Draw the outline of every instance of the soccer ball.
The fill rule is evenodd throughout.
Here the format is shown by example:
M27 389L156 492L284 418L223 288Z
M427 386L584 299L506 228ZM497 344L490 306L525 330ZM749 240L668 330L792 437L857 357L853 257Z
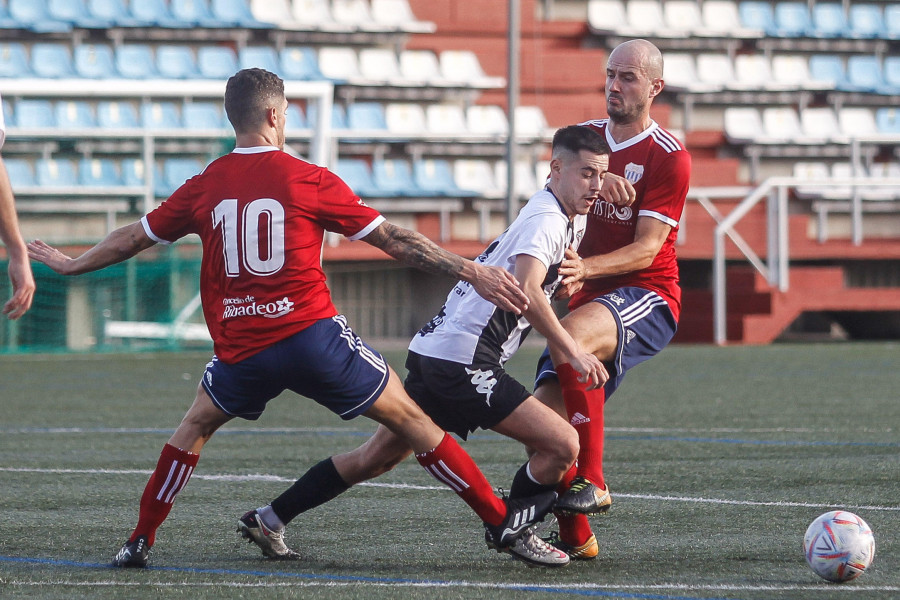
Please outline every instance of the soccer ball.
M847 511L831 511L816 518L809 526L804 537L804 550L807 563L816 574L831 582L845 582L856 578L863 573L873 560L875 551L874 538L870 527L859 516Z

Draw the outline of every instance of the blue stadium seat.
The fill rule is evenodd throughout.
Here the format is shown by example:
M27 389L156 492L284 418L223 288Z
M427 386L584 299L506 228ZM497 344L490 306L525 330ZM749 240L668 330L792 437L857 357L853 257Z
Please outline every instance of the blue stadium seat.
M763 1L750 1L746 0L741 2L738 8L742 26L749 29L763 30L767 35L775 35L776 28L774 14L771 3Z
M205 166L200 160L191 158L182 158L180 157L163 160L161 181L157 182L156 190L157 196L166 196L170 195L187 180L201 172Z
M213 79L225 80L237 72L238 68L237 58L234 51L231 48L223 46L203 46L198 49L198 67L202 77Z
M14 190L21 187L32 187L36 185L33 164L29 159L12 157L14 158L4 158L4 163L11 183Z
M28 58L23 44L14 42L0 44L0 77L9 78L15 78L28 77L32 75L28 62Z
M31 48L31 67L33 72L37 77L50 79L76 77L72 56L68 46L62 43L34 43Z
M115 53L115 63L116 69L120 76L127 79L146 79L159 77L152 49L149 45L141 44L125 44L116 48Z
M875 117L877 126L879 133L895 135L900 135L900 108L892 107L884 107L876 110Z
M873 4L863 4L851 3L849 9L849 37L866 39L873 38L883 38L886 34L884 18L881 6Z
M446 160L438 159L423 159L414 161L413 167L414 181L417 187L426 195L456 197L471 197L477 195L473 192L461 189L456 183L451 167Z
M123 184L116 161L112 159L84 158L79 161L78 166L78 184L82 186L97 187L106 187L119 186Z
M380 197L386 195L377 186L374 181L373 174L366 161L359 159L339 159L335 168L335 173L359 196L364 198L369 197Z
M311 81L325 79L318 67L318 59L315 51L309 47L286 47L281 50L280 54L281 76L287 80L306 80Z
M114 26L123 27L145 27L152 24L152 22L141 20L135 17L130 13L126 4L126 0L88 0L86 7L88 14L95 18L107 21Z
M69 23L51 18L49 14L46 0L8 0L7 5L10 17L24 29L28 29L37 33L59 33L71 31L72 27Z
M97 123L90 104L84 101L68 100L58 100L55 106L55 110L56 126L61 129L92 129L97 127Z
M109 45L95 44L80 44L74 48L74 68L77 75L84 78L101 79L117 78L118 74L115 67L115 61L112 49Z
M251 12L246 0L211 0L210 11L214 17L220 20L232 23L233 26L254 29L265 29L275 27L274 24L260 21L255 18Z
M850 37L850 30L843 6L839 3L829 2L827 3L816 3L813 7L813 13L814 33L816 37L831 38Z
M43 187L69 187L76 186L78 179L74 163L70 160L66 159L41 158L36 161L35 169L37 185Z
M306 129L308 126L305 116L300 106L293 102L289 102L286 112L286 131L290 133L294 131Z
M835 55L815 54L810 57L809 67L810 69L810 75L812 79L820 82L828 82L837 89L847 91L855 89L849 83L841 57Z
M348 105L346 112L347 128L351 130L381 130L386 131L387 127L385 116L385 110L383 104L376 102L358 102Z
M17 127L24 129L35 129L54 128L56 125L54 113L50 101L44 100L35 100L27 99L16 102L13 112L14 122Z
M383 196L417 196L422 195L422 191L415 184L409 163L403 159L384 159L373 161L373 181Z
M884 13L884 21L885 29L884 36L890 39L895 40L900 39L900 5L893 3L886 5Z
M131 14L138 21L164 28L192 28L194 24L177 19L173 16L165 0L138 0L130 2Z
M347 127L345 110L339 104L332 104L331 127L334 129L346 129ZM318 106L315 102L308 105L306 113L308 126L314 128L318 117Z
M182 127L182 122L177 108L174 102L170 101L152 101L141 104L141 122L144 128L155 130L165 130L178 129Z
M99 127L105 129L131 129L140 127L140 123L137 110L131 102L123 101L100 101L97 105L97 119Z
M892 88L900 89L900 56L886 56L883 65L883 74L885 82Z
M200 77L200 74L195 56L191 47L184 45L159 45L156 50L156 62L157 70L162 77L173 79L195 79Z
M221 19L214 16L211 12L207 0L170 0L170 9L174 18L194 26L205 28L224 28L235 27L236 23Z
M238 61L239 69L254 68L254 67L261 68L273 73L280 73L280 67L277 55L274 49L268 46L249 46L240 49L238 55Z
M20 22L10 16L8 9L5 3L0 3L0 29L17 29L21 28Z
M808 7L807 2L780 2L775 5L774 14L777 35L781 37L803 37L811 35L813 31L813 26Z
M92 29L105 29L114 25L111 21L92 15L88 11L83 0L48 0L48 16L53 19L63 22L67 22L76 27Z
M886 82L882 73L880 61L876 56L870 55L853 55L848 58L847 69L847 73L850 84L860 90L883 94L891 94L900 92L900 90L894 89Z
M144 186L146 182L146 172L143 160L138 158L125 158L120 161L121 182L127 186L133 186L137 187Z
M223 116L219 103L213 102L189 102L182 105L182 119L185 129L192 130L220 130L228 126L223 120Z

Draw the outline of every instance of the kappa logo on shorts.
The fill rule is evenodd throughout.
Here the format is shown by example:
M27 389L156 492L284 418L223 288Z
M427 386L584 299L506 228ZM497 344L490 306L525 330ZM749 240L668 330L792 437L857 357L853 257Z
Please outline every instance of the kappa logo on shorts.
M490 398L493 392L493 388L496 384L497 380L490 371L483 371L479 369L474 371L467 368L465 369L467 373L473 376L471 379L471 383L476 386L476 392L486 396L486 404L490 407Z
M618 306L620 306L626 302L626 300L620 296L614 293L606 294L606 298L610 301L614 303Z

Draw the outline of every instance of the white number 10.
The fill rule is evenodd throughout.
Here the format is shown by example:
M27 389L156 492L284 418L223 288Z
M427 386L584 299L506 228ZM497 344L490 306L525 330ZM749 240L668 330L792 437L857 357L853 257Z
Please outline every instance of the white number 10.
M240 275L241 263L251 274L265 276L278 272L285 264L285 215L283 206L274 199L263 198L252 201L245 206L242 215L238 215L238 203L236 199L227 199L220 202L212 212L213 228L222 226L223 248L226 272L229 277L236 277ZM267 250L268 258L262 258L263 250ZM267 238L261 239L261 232Z

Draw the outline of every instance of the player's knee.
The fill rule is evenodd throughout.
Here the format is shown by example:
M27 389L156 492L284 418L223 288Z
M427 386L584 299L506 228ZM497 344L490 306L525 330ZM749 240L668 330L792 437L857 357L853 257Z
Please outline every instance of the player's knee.
M577 431L571 427L567 427L559 445L559 460L564 470L567 470L576 460L580 449Z

